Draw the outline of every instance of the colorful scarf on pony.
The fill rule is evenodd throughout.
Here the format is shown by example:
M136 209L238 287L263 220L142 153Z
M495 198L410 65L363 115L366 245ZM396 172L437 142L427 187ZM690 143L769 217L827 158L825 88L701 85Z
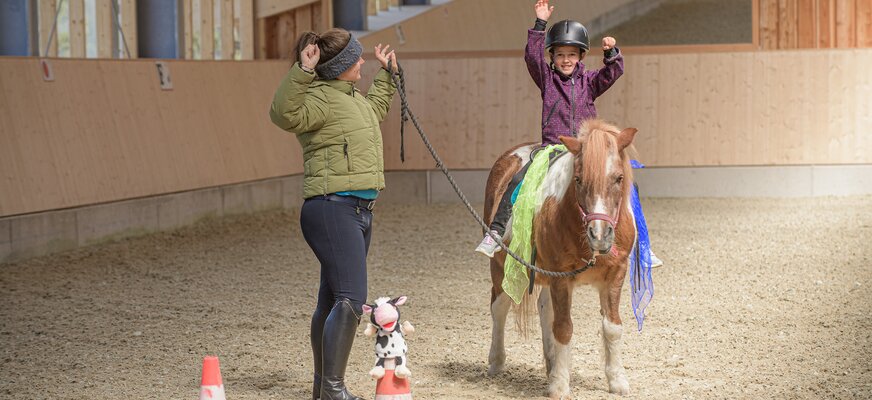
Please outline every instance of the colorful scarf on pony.
M630 255L630 289L632 307L639 331L643 329L644 311L652 299L654 292L654 287L651 273L650 244L646 222L642 210L638 190L634 183L631 195L631 203L637 231L637 241ZM634 169L644 168L644 165L635 160L631 160L631 164Z
M545 177L549 166L550 154L556 150L567 151L565 145L549 145L536 153L519 187L517 198L513 206L512 223L512 237L509 249L532 264L536 260L531 260L532 248L532 242L533 220L536 210L539 206L539 189ZM504 276L502 284L502 288L516 304L520 304L525 290L529 287L529 278L527 268L511 256L507 256L504 266Z

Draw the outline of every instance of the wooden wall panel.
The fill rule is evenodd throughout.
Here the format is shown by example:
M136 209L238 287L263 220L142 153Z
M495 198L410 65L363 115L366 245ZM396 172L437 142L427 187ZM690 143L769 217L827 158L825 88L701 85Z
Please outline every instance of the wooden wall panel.
M214 47L214 8L215 2L220 0L200 0L200 36L199 40L200 48L200 58L204 60L210 60L215 58Z
M56 29L53 31L53 27L55 23L57 8L56 0L39 0L38 4L39 24L39 43L40 55L48 57L57 57L58 53L58 46L57 33ZM50 47L46 47L49 41L49 37L53 32L55 36L51 40Z
M757 11L759 19L757 31L760 47L765 50L807 48L872 48L872 0L756 0Z
M234 47L235 49L233 30L234 23L233 0L220 0L221 14L221 59L228 60L234 60Z
M244 62L170 61L174 90L160 91L152 60L54 60L55 83L42 82L37 59L9 57L0 60L0 200L0 217L173 192L301 173L300 149L294 137L272 126L266 114L275 88L288 69L287 61ZM872 164L872 98L868 93L872 78L866 66L872 64L871 49L638 54L627 48L625 75L596 103L601 118L640 129L636 145L642 161L650 166L695 166L857 164ZM485 169L511 144L540 140L541 99L521 60L521 53L491 55L475 52L403 58L409 100L427 134L450 169ZM406 163L399 161L399 101L396 97L391 112L382 125L387 170L433 170L434 164L410 123L406 126ZM368 53L363 76L369 80L379 66ZM591 59L588 68L598 68L598 62ZM367 90L366 79L357 86Z

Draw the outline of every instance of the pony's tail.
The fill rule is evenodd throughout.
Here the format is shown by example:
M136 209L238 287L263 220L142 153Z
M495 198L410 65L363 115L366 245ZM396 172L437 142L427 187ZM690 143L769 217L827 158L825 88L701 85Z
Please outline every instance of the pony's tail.
M529 339L531 321L537 313L537 309L538 299L541 292L541 285L535 285L532 293L525 290L520 304L512 304L512 308L515 316L515 324L519 334L525 340Z

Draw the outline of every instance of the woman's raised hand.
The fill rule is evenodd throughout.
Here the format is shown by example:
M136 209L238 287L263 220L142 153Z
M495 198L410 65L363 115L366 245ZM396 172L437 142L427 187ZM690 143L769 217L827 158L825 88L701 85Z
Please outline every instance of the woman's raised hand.
M320 50L316 44L309 44L301 51L300 58L301 65L305 67L310 70L314 70L320 58Z
M391 65L391 73L398 73L398 67L395 52L393 51L388 52L389 45L385 45L383 48L381 44L379 44L374 47L376 57L381 64L384 69L388 71L388 62L390 59Z
M536 13L537 18L547 21L550 17L554 9L554 6L549 6L549 0L537 0L534 8Z

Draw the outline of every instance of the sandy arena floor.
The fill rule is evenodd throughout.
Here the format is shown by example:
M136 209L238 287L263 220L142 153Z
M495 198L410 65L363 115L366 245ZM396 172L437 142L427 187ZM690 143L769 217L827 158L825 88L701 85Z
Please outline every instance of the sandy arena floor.
M202 356L218 354L229 399L307 399L310 382L309 318L314 302L318 265L300 235L297 212L274 212L209 221L180 230L0 266L0 397L6 399L191 399L197 396ZM625 323L624 358L633 398L653 399L768 398L872 398L872 246L872 197L803 199L655 199L644 201L656 251L667 265L654 271L656 291L643 332L635 331L626 295L622 306ZM408 339L416 399L523 399L544 397L546 385L537 323L532 338L523 341L514 329L507 334L508 372L494 379L485 376L490 335L489 278L486 260L471 251L481 236L460 203L434 206L379 206L370 257L370 296L409 294L403 314L419 331ZM598 303L592 290L580 287L575 296L572 387L575 398L610 398L600 360ZM375 385L366 374L373 361L373 341L360 333L354 346L348 379L350 387L370 398Z

